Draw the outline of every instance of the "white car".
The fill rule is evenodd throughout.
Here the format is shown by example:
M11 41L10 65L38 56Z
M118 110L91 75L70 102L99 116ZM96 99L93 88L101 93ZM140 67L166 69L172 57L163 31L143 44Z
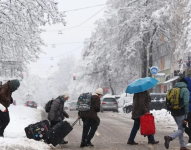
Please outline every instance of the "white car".
M70 104L72 102L65 102L64 106L64 110L69 110Z
M150 110L154 110L153 109L157 110L166 109L166 104L165 106L166 102L166 93L150 93L151 99L150 106ZM123 107L123 111L126 113L130 113L132 111L133 107L133 98L131 101L124 104Z

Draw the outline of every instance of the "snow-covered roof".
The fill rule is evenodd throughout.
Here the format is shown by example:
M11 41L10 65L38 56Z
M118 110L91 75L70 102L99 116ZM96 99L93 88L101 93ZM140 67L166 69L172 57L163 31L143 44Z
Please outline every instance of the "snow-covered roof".
M167 84L178 79L179 77L180 76L177 76L173 77L173 78L169 80L164 82L163 84Z

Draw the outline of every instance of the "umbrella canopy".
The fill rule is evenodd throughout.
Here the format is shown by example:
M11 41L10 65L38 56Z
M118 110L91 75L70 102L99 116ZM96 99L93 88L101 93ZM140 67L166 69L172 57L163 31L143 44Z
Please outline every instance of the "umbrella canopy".
M135 81L128 85L127 90L126 88L126 93L130 93L130 94L142 92L147 90L155 86L156 86L156 85L158 82L159 81L154 78L148 77L144 77L146 78L141 78Z

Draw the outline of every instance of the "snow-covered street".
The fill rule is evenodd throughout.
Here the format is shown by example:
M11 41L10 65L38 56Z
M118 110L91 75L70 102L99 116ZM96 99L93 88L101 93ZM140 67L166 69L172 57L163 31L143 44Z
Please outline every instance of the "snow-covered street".
M24 129L27 126L32 123L35 123L43 119L45 119L46 113L43 109L39 107L36 109L19 105L15 106L11 105L9 109L11 121L5 131L5 137L0 139L0 150L40 150L63 149L80 149L79 145L81 139L82 125L77 123L73 131L65 138L70 142L66 145L58 146L54 149L53 146L43 143L45 142L27 139ZM95 144L95 149L128 149L130 150L135 148L126 144L133 122L130 118L131 118L131 114L126 114L120 111L119 113L107 112L99 113L100 120L101 118L101 123L92 142ZM136 145L136 149L144 149L146 150L152 147L156 149L163 149L163 137L165 134L173 132L176 128L175 123L173 119L169 113L165 110L159 111L151 111L155 117L156 127L156 134L155 138L160 141L160 144L152 146L147 144L147 139L142 136L138 133L135 140L139 143L140 147ZM66 120L72 124L77 117L77 111L72 112L68 111L70 118ZM178 148L178 140L175 140L170 148ZM89 147L84 149L90 149Z
M49 150L50 148L50 146L49 146L43 142L40 142L26 138L26 134L25 133L24 128L30 124L35 123L41 120L41 113L42 109L40 108L36 109L19 105L18 106L14 106L12 104L9 108L10 118L10 122L5 131L4 135L5 137L0 139L0 150Z

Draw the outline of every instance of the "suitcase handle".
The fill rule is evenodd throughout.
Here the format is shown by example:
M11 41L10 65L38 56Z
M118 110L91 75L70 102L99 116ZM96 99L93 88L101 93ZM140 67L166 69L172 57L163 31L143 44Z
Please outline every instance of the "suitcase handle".
M79 118L71 125L72 127L78 122Z
M148 116L152 115L152 113L145 113L144 116Z

